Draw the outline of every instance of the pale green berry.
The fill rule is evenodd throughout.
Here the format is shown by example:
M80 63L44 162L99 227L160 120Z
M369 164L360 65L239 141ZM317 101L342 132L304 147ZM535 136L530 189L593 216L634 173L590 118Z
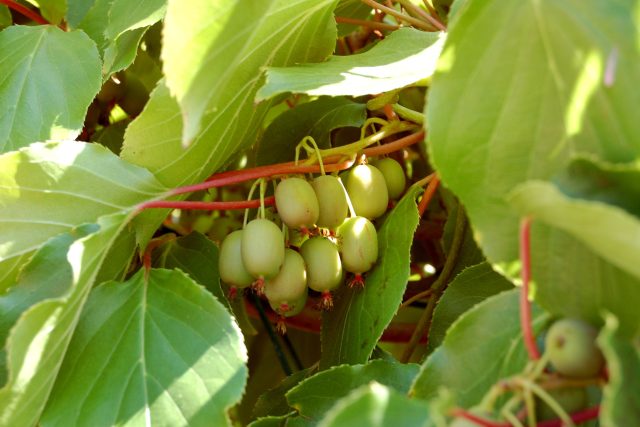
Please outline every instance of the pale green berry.
M344 269L352 273L361 274L370 270L376 261L378 256L378 248L377 233L374 225L368 219L358 216L346 220L338 230L338 236L341 246L342 261Z
M406 186L406 178L401 165L396 160L386 157L388 158L383 158L375 162L374 166L380 170L384 177L387 186L389 198L392 199L396 199L403 194Z
M320 292L335 290L343 281L343 272L342 265L337 245L330 240L324 237L314 237L304 242L305 243L301 246L300 251L307 267L308 278L307 282L310 289Z
M358 165L350 171L345 185L355 211L356 215L370 219L374 219L384 214L387 210L389 198L385 180L383 174L375 167L371 165Z
M323 175L315 178L312 183L319 205L319 216L317 222L318 227L328 228L333 230L340 226L347 216L348 210L348 206L346 196L342 185L337 177L329 175Z
M292 228L312 228L316 223L319 216L319 206L317 198L313 188L306 180L295 177L282 180L277 186L275 192L275 201L279 216L286 225Z
M277 275L284 261L285 252L284 239L281 230L271 221L264 219L254 219L248 223L243 232L241 250L242 260L248 272L256 279L261 278L268 279Z
M223 241L220 247L219 258L219 272L221 280L231 286L239 288L243 288L247 287L253 283L254 279L245 268L241 255L241 247L243 231L239 229L229 234Z

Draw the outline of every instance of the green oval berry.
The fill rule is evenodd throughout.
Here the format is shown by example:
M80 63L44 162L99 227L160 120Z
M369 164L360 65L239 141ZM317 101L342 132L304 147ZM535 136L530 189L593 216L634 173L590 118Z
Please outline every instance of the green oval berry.
M588 403L588 396L586 390L583 388L577 388L562 388L547 390L548 394L569 414L577 412L585 408ZM535 402L535 406L536 418L541 421L556 419L558 418L558 414L542 400L536 397Z
M359 274L369 271L378 258L378 248L377 233L374 225L367 219L363 217L354 217L348 219L342 224L338 230L338 236L341 246L342 261L344 269L352 273Z
M370 219L374 219L382 215L386 212L388 204L388 192L384 177L380 171L375 167L371 165L358 165L350 171L347 179L346 188L355 211L356 215Z
M310 289L320 292L326 291L330 291L336 288L342 283L343 275L342 265L337 245L328 239L323 237L314 237L304 242L300 249L301 254L304 259L307 269L308 278L307 282Z
M304 227L309 228L315 225L318 219L319 213L319 207L317 198L312 186L305 180L297 177L293 177L281 181L276 188L275 193L275 201L278 212L283 222L288 226L292 228L299 228Z
M304 308L306 304L308 294L306 288L304 294L300 297L292 302L285 303L287 305L273 303L269 300L270 307L277 313L282 316L287 317L291 317L296 315L300 313Z
M247 287L253 283L254 279L246 269L243 263L241 255L241 247L243 231L238 230L229 234L223 241L220 247L219 258L219 272L221 280L229 285L239 288L243 288Z
M281 230L271 221L264 219L254 219L248 223L243 232L241 250L242 260L248 272L255 278L263 278L268 279L277 275L283 263L285 254L284 240Z
M291 249L285 249L285 255L284 262L278 274L265 282L264 291L265 295L271 304L277 306L284 304L291 304L300 298L302 295L307 293L307 277L305 263L302 256L297 252Z
M348 212L348 206L346 197L342 185L337 177L329 175L323 175L315 178L312 183L319 205L319 216L317 222L317 226L334 230L344 222Z
M385 158L378 160L374 165L379 169L383 175L387 186L389 198L392 199L396 199L403 194L406 186L406 178L401 165L395 160L391 158Z
M545 346L551 364L560 374L570 377L586 378L597 376L605 363L601 352L596 345L597 330L582 320L566 318L554 323L549 329L545 338Z

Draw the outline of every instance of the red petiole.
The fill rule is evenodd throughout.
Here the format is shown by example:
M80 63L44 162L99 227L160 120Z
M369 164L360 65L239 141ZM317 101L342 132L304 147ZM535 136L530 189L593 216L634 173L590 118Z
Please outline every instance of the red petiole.
M35 22L39 24L50 24L50 22L34 11L12 0L0 0L0 4L3 4L14 10L22 15Z
M541 356L536 344L532 326L531 305L528 298L529 294L529 286L531 270L530 259L530 232L531 218L526 217L521 221L520 228L520 255L522 266L522 285L520 297L520 318L525 347L531 360L539 360Z

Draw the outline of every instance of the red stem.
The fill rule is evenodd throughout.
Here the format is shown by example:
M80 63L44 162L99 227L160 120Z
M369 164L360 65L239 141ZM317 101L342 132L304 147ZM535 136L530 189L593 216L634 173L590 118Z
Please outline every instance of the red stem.
M153 208L168 208L177 209L200 210L227 210L238 209L255 208L260 207L260 202L259 198L254 200L239 201L217 202L189 201L151 201L143 203L138 206L138 210ZM274 196L264 197L264 206L272 206L275 204L275 200Z
M529 287L531 267L530 264L530 232L531 218L527 217L522 219L520 226L520 257L522 265L522 271L521 275L522 281L522 285L520 297L520 320L524 341L530 360L540 360L540 354L535 341L532 325L531 305L529 299Z
M394 152L419 142L423 141L425 137L425 131L421 131L416 133L406 136L395 141L378 146L368 148L362 151L367 157L373 157Z
M573 414L570 417L574 423L580 423L594 419L599 416L600 406L595 406ZM536 427L561 427L564 425L561 419L551 420L538 423Z
M458 417L466 419L480 426L487 427L511 427L511 424L507 422L507 423L492 421L476 415L465 410L461 408L455 408L452 412L453 417Z
M0 0L0 4L4 4L10 8L37 23L42 24L50 24L50 22L34 11L18 3L13 0Z
M426 210L430 201L433 197L438 186L440 181L439 176L436 174L427 186L418 206L419 215L422 216Z

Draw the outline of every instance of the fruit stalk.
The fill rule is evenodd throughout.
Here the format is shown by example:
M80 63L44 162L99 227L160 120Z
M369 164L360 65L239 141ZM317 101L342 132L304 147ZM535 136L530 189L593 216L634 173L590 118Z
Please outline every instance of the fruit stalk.
M520 226L520 257L522 265L522 271L521 275L522 281L522 285L520 297L520 319L524 342L526 348L530 359L535 361L540 359L540 354L535 342L532 325L531 305L529 299L530 263L530 232L531 218L526 217L522 219Z

